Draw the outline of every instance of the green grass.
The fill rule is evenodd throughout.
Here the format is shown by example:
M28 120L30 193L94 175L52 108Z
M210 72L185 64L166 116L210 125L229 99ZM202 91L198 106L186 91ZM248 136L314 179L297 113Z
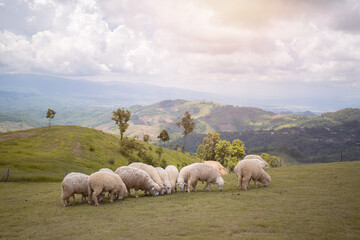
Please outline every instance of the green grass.
M93 129L74 126L51 126L51 128L46 127L14 132L10 133L0 134L0 172L1 176L5 172L7 168L10 168L10 181L61 181L65 175L65 172L80 172L89 174L103 167L108 167L114 170L119 166L128 165L129 158L140 160L135 151L126 155L121 154L119 150L119 137ZM159 165L162 159L166 159L167 165L173 164L183 166L198 160L188 155L165 149L160 159L155 151L157 147L140 141L136 141L137 145L142 146L146 154L152 157L155 165ZM113 159L114 165L110 163Z
M179 193L157 197L126 198L111 204L106 199L98 207L77 203L64 208L60 203L60 183L0 183L0 218L0 239L193 239L360 239L360 189L358 185L360 178L360 162L344 162L338 163L306 165L269 169L272 180L268 188L261 187L254 189L252 182L249 191L238 190L235 175L231 174L224 177L227 184L221 193L213 184L211 192ZM203 186L199 182L198 191Z

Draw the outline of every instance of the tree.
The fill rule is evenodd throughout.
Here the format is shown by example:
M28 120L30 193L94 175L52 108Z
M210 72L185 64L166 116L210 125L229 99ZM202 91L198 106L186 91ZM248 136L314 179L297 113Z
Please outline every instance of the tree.
M259 156L262 158L268 163L269 167L273 168L278 167L280 167L280 160L279 158L275 156L270 156L272 155L265 153L263 153Z
M122 142L123 138L123 135L124 133L127 129L129 125L128 122L130 119L131 114L130 111L126 110L123 109L125 108L120 109L120 108L116 110L118 111L113 111L113 116L111 119L115 121L116 125L120 126L119 127L121 139Z
M163 129L160 133L158 137L157 138L164 143L164 148L165 146L165 142L169 141L170 139L168 132L166 129Z
M57 112L51 109L48 109L47 113L46 118L49 118L49 129L50 127L51 121L54 117L56 113Z
M227 166L228 164L229 158L231 158L232 150L230 142L226 140L220 140L215 146L215 157L216 161L220 162L223 166Z
M181 125L184 129L184 144L183 149L185 153L186 150L186 136L194 130L195 124L194 120L190 118L192 117L191 116L189 112L185 112L185 116L182 118L181 122L177 122L176 124L179 128Z
M232 147L231 145L232 151L232 157L234 157L238 160L243 158L245 155L245 147L244 143L240 140L239 139L235 139L232 143Z
M143 137L143 141L145 142L149 142L150 138L151 137L147 134L144 134Z
M220 138L220 134L215 132L211 132L207 134L207 136L203 139L203 143L199 145L197 152L197 156L202 159L205 160L215 160L215 145L221 140Z
M232 167L233 168L238 162L241 159L245 156L245 148L244 144L241 140L237 139L235 139L232 143L231 149L232 148L231 158L229 162L229 163Z

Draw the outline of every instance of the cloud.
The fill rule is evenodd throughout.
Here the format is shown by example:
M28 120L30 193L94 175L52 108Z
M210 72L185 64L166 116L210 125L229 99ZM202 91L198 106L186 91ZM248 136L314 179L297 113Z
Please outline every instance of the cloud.
M34 0L12 1L8 0L0 8L0 72L32 72L71 76L103 76L130 79L134 81L150 81L155 84L196 89L200 90L236 94L237 89L263 87L263 93L282 88L270 87L281 84L315 84L351 86L358 88L360 52L359 17L359 2L354 0L340 1L317 0L293 1L280 0L268 1L261 0L247 1L230 0L225 3L217 0L140 0L136 1L124 0L83 0L79 1L67 0Z

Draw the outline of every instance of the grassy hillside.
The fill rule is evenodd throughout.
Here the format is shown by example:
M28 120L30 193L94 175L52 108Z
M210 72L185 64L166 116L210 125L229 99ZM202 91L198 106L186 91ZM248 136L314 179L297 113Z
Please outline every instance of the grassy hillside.
M141 193L139 198L127 197L110 205L106 198L98 207L77 203L65 208L60 205L60 183L0 183L0 212L4 221L0 221L0 239L7 239L155 239L315 239L359 239L360 233L360 189L358 185L359 180L360 162L345 162L343 163L317 164L269 169L272 180L268 188L260 187L255 189L252 183L248 191L238 189L234 174L224 176L226 184L222 192L212 185L212 192L178 193L156 197L144 197ZM199 182L198 190L204 186Z
M120 152L119 139L117 136L89 128L70 126L52 126L50 129L46 127L8 133L0 134L0 173L2 174L7 168L11 169L10 180L15 181L28 180L32 181L51 180L62 180L66 171L71 172L81 172L89 174L103 167L108 167L114 170L118 167L124 165L128 165L129 158L133 161L141 161L145 158L152 161L154 165L159 165L164 160L169 164L182 166L190 163L196 160L188 155L165 149L161 156L161 160L156 152L156 146L134 140L128 141L131 149Z

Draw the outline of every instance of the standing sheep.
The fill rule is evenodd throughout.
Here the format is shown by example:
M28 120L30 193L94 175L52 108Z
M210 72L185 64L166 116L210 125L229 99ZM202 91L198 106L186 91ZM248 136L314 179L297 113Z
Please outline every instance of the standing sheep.
M178 169L174 165L170 165L165 168L165 171L167 171L169 177L170 185L171 183L171 188L172 192L177 192L177 190L176 186L177 180L179 173Z
M82 173L72 172L65 176L65 177L62 182L61 187L62 191L61 200L63 206L65 206L70 203L69 202L69 198L72 196L75 202L75 194L82 194L82 197L80 201L82 204L82 200L86 200L86 196L88 195L87 181L89 177L88 175Z
M195 164L196 163L192 164L186 166L181 169L178 176L177 183L181 191L184 191L187 185L188 179L188 173L190 169L191 166Z
M239 161L234 170L236 175L238 179L238 187L239 185L241 190L243 188L247 191L248 187L251 178L254 182L256 188L258 184L258 181L264 184L265 188L270 182L271 178L257 162L253 161L250 159L245 159L247 160L243 160Z
M204 163L197 163L190 166L188 173L188 191L190 194L190 185L196 193L196 189L197 181L206 181L206 184L207 183L203 189L204 192L207 188L210 192L211 191L210 186L211 183L216 184L221 192L224 185L224 181L217 169L212 166L209 165Z
M148 173L153 180L158 184L161 189L161 190L160 194L163 195L164 193L164 187L165 189L163 182L160 177L156 169L152 166L144 163L138 162L134 162L129 165L129 167L132 167L137 168L143 170Z
M268 163L264 160L258 155L246 155L243 160L247 159L251 159L261 165L261 166L264 170L268 169Z
M114 200L116 195L118 196L118 199L122 199L127 193L127 189L125 185L121 179L117 174L104 171L100 172L96 172L90 175L87 182L88 184L88 201L90 205L94 200L96 206L100 206L99 205L97 197L103 193L101 192L109 192L111 196L110 197L110 201L112 204Z
M162 180L167 194L171 194L171 187L172 189L171 185L167 171L161 167L156 167L156 169L161 179Z
M147 172L144 171L140 169L126 166L124 166L116 169L115 173L118 174L123 181L126 186L128 193L129 197L131 195L130 193L130 189L133 188L135 189L135 195L138 199L138 195L137 190L142 190L147 191L154 196L158 196L161 190L161 189L152 179Z

